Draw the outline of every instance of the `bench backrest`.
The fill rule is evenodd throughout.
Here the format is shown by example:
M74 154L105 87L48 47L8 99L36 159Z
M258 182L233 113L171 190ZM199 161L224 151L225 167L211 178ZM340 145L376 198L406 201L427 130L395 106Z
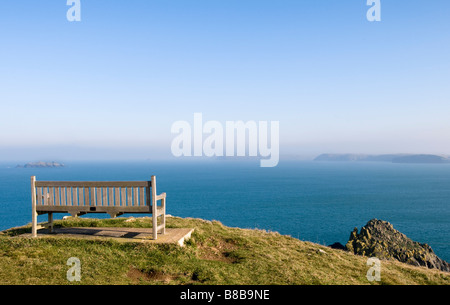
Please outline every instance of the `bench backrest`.
M36 206L109 206L113 207L128 206L150 206L152 193L151 191L152 185L152 181L127 181L123 182L119 181L107 182L86 182L64 181L35 181L34 184L36 195Z

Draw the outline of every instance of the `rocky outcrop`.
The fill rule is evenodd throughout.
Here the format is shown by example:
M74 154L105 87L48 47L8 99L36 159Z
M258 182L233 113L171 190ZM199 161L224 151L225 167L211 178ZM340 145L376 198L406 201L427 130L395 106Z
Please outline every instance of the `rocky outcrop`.
M413 241L405 235L393 228L392 224L383 220L372 219L364 226L359 233L356 227L351 234L348 243L345 245L347 250L355 254L371 257L376 257L380 259L394 259L411 265L427 267L431 269L435 268L444 271L450 272L450 264L439 258L433 251L429 245L420 243Z

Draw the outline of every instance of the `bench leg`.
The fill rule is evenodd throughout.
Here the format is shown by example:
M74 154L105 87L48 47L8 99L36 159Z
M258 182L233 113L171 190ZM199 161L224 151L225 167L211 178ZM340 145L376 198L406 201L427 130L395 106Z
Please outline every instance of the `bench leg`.
M166 218L166 198L162 198L161 201L161 206L163 210L163 214L161 216L161 221L162 225L161 234L165 235Z
M156 182L156 178L155 176L151 176L151 197L152 213L152 217L153 235L153 239L156 240L157 240L157 230L158 232L157 223L157 207Z
M48 217L49 231L50 233L54 233L53 217L53 213L48 213Z
M37 220L36 201L36 190L35 186L36 178L37 177L33 176L31 178L31 185L32 213L32 237L37 237Z
M157 224L157 217L155 212L152 216L153 235L153 239L156 240L157 238L158 231Z
M35 209L33 209L32 212L32 237L37 237L37 213Z

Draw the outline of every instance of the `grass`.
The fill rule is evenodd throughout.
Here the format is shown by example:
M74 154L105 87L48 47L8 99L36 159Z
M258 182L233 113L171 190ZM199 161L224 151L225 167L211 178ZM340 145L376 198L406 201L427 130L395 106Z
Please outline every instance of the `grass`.
M393 261L382 261L380 282L369 282L365 276L369 268L366 264L367 258L278 234L274 232L226 227L219 222L171 217L167 221L167 226L174 228L195 228L192 238L183 246L142 243L122 243L110 239L100 240L87 240L64 237L57 237L32 239L16 236L22 233L30 231L30 227L9 230L0 235L0 284L24 284L55 285L66 284L107 285L126 284L177 285L196 284L221 285L305 285L364 284L411 285L450 285L450 273L416 267ZM83 219L79 218L56 222L56 226L82 227L151 227L151 218L139 218L133 222L126 222L124 218L103 220ZM70 267L65 264L70 257L78 257L81 262L81 281L70 283L65 276Z

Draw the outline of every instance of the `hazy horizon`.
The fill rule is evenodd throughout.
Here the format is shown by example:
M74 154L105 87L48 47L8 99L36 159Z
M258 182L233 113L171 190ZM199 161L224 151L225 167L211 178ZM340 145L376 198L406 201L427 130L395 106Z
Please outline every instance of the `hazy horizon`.
M187 161L191 162L208 160L219 161L224 159L240 161L261 159L261 156L251 157L246 156L242 157L235 156L229 157L208 157L204 156L200 157L174 157L169 151L165 154L148 155L143 151L131 153L127 151L121 153L117 150L112 152L106 148L92 148L96 152L92 154L90 148L71 149L67 148L70 152L64 154L62 150L51 154L41 152L35 152L23 153L28 149L19 149L13 157L0 159L0 163L17 163L17 165L24 164L31 162L87 162L97 162L99 161L112 162L116 161L121 162L127 162L166 161ZM404 152L406 151L383 153L363 152L342 151L344 152L333 152L325 151L317 153L294 153L280 154L280 161L290 161L294 160L303 161L311 161L323 154L332 154L343 155L347 154L356 155L422 155L429 155L450 156L450 154L442 153ZM11 149L11 153L14 151Z

